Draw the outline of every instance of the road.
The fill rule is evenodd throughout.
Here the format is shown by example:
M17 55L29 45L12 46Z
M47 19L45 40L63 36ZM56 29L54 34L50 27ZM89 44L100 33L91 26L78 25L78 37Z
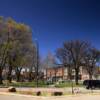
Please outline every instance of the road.
M28 97L24 96L12 95L0 95L0 100L41 100L39 99L44 100L56 100L54 99L59 100L100 100L100 95L82 95L72 96L68 96L54 97Z

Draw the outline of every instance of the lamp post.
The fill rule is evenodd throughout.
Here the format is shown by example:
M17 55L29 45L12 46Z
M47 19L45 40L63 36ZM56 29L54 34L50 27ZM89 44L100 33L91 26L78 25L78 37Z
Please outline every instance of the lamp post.
M35 40L36 46L36 85L38 88L38 80L39 76L38 78L39 74L38 76L39 64L39 45L37 39Z

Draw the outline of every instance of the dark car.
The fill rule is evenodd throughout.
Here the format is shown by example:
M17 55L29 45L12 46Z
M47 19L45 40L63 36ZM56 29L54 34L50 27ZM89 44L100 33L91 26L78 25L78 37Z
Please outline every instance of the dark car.
M84 82L83 80L83 84L87 89L91 89L100 88L100 80L85 80Z

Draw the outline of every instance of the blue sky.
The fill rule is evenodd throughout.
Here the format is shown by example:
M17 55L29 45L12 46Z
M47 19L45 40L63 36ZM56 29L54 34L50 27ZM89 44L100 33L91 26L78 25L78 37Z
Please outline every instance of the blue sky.
M84 40L92 42L93 45L100 49L100 1L98 0L0 0L0 15L2 16L9 17L9 16L16 20L16 21L28 24L29 25L30 25L33 31L33 39L38 39L40 49L40 53L43 57L44 56L46 55L48 51L55 52L56 48L60 47L64 41L69 40L77 39Z

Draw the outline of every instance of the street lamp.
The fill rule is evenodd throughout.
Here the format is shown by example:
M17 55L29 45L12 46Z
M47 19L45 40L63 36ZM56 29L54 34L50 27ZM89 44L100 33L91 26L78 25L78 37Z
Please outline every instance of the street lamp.
M38 79L39 77L38 78L39 74L38 76L39 64L39 45L37 39L35 39L36 47L36 85L38 88Z

